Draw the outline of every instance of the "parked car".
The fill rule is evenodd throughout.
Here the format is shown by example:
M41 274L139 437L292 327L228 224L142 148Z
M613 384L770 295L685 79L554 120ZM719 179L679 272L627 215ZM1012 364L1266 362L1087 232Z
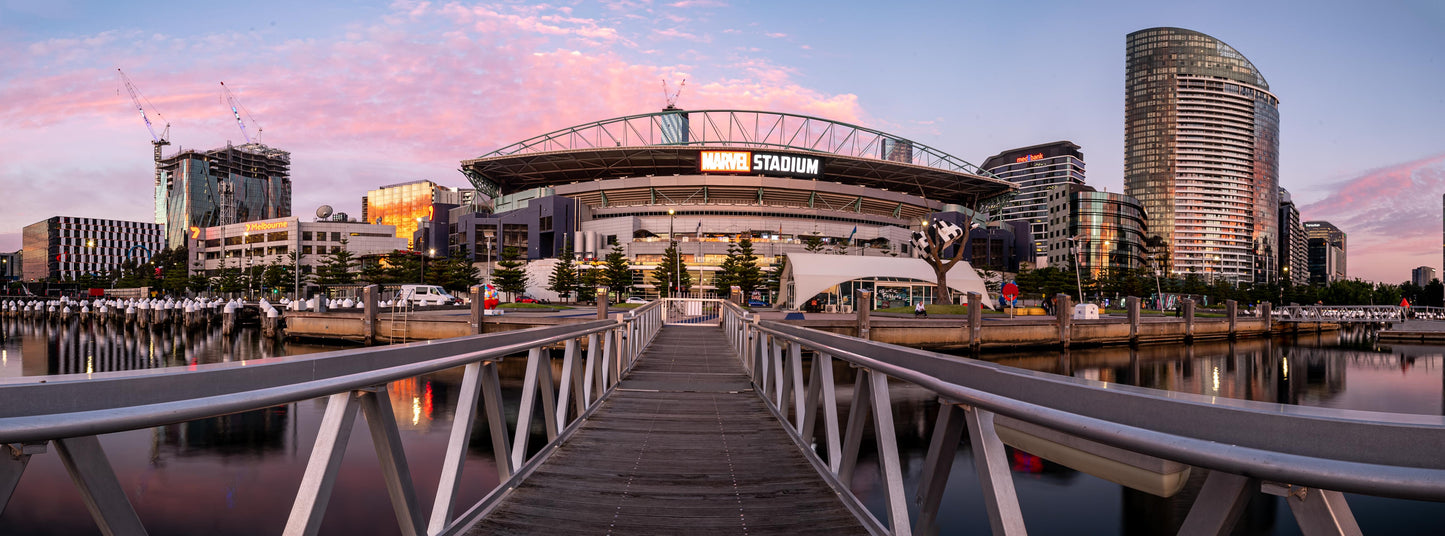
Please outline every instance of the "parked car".
M747 301L747 307L769 307L768 303L761 300L751 299Z
M431 285L407 284L401 286L400 299L408 301L417 306L436 305L442 305L460 303L459 299L449 293L440 286Z
M536 299L530 296L524 294L518 297L515 301L515 303L539 303Z
M630 297L624 302L627 304L645 304L649 301L640 297Z

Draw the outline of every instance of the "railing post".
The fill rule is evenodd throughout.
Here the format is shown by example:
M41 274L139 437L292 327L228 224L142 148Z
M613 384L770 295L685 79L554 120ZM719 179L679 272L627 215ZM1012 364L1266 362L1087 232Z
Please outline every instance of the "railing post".
M609 296L602 286L596 289L597 319L600 320L604 320L608 318Z
M54 440L63 465L81 493L84 504L103 534L145 534L145 530L117 477L96 435L72 438Z
M304 473L302 481L283 533L288 536L312 535L317 534L338 473L358 407L354 391L346 391L329 396L318 434Z

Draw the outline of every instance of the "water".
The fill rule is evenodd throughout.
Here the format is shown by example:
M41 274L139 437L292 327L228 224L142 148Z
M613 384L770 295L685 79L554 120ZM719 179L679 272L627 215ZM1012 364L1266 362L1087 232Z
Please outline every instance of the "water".
M1445 411L1445 348L1425 346L1376 346L1365 332L1267 340L1061 351L1051 350L987 355L1010 366L1184 392L1305 405L1439 415ZM319 399L235 415L101 437L120 481L151 534L269 534L281 531L313 444L325 402ZM117 332L76 322L60 327L5 319L0 322L0 377L26 376L195 365L344 349L264 340L252 329L233 336L138 329ZM1202 481L1203 471L1196 471L1185 491L1170 499L1158 498L1010 450L1016 486L1031 534L1156 534L1176 531ZM458 368L389 385L389 390L423 512L429 512L461 377ZM33 457L10 503L0 517L0 534L98 534L54 451ZM354 430L322 530L322 534L399 534L363 420ZM939 406L925 390L894 383L891 390L906 489L915 489ZM1350 496L1350 505L1366 534L1433 534L1445 515L1445 504ZM968 448L964 444L953 466L939 521L945 534L987 532L988 523ZM482 497L498 482L485 422L476 423L457 509L465 508ZM1299 534L1287 505L1273 496L1259 496L1251 503L1238 529L1241 534ZM884 515L872 439L868 437L854 482L855 491L878 517ZM508 360L500 367L509 419L515 420L523 361ZM834 371L839 384L851 387L853 370L840 363ZM849 388L840 389L840 414L846 414Z

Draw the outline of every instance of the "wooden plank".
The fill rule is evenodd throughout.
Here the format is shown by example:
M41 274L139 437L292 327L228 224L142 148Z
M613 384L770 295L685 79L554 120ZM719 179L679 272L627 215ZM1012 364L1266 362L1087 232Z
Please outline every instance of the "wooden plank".
M865 527L848 510L788 438L784 430L750 388L748 378L717 327L666 326L646 350L631 374L579 431L488 515L468 529L468 534L583 533L644 534L867 534Z

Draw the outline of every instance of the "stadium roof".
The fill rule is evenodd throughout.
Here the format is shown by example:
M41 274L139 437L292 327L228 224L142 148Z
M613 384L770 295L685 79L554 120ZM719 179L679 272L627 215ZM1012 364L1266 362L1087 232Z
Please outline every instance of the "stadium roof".
M1017 187L963 160L911 140L870 129L814 117L780 113L738 110L710 110L688 111L672 109L654 113L622 117L570 127L527 139L462 163L462 171L478 189L493 196L532 188L583 181L654 175L699 174L699 153L705 150L745 150L822 157L823 180L910 193L946 202L971 205L1012 192Z

